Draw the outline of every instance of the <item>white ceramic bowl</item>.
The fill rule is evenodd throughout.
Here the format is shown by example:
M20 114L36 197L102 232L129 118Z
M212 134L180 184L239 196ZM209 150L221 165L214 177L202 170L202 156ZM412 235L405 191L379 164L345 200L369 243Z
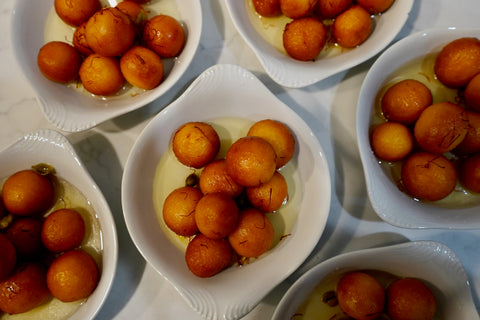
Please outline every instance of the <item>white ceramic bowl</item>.
M117 266L118 248L116 227L109 206L100 190L84 166L70 143L64 135L52 130L39 130L26 135L15 143L0 152L0 177L6 178L17 171L27 169L38 163L46 163L52 165L55 169L57 176L66 180L78 189L90 203L98 218L101 230L102 248L102 256L100 269L101 273L99 282L95 290L69 319L70 320L78 320L93 319L102 306L110 292Z
M377 248L360 250L342 254L327 260L312 268L298 279L288 290L282 298L275 311L272 320L290 320L299 307L324 277L333 273L357 270L377 270L387 272L399 277L411 277L420 279L432 289L437 301L437 310L441 319L447 320L466 319L479 319L473 300L469 280L461 263L453 251L441 243L430 241L418 241Z
M374 111L375 100L379 90L397 69L414 59L439 52L444 45L455 39L466 36L480 37L480 29L459 29L451 27L447 28L432 29L419 32L399 41L386 50L375 62L367 74L362 86L358 101L356 119L358 145L364 170L368 194L373 207L377 214L385 221L396 226L408 228L433 228L468 229L480 227L480 215L478 214L480 202L480 198L475 201L476 205L453 207L437 206L416 201L399 190L397 186L393 181L389 170L382 170L377 159L373 153L370 144L369 129L371 125L371 118Z
M208 319L238 319L252 310L265 295L299 266L313 249L324 229L329 211L331 191L329 170L322 148L307 124L287 106L281 102L250 72L240 67L231 65L217 65L203 72L178 99L163 110L150 122L138 138L130 153L125 168L122 183L122 204L127 227L134 242L146 260L178 290L192 308ZM287 167L291 165L295 183L289 185L289 203L294 204L294 213L298 217L283 231L288 235L264 255L250 263L240 267L235 265L210 278L199 278L190 272L185 264L184 250L173 244L161 227L155 211L153 200L153 185L157 165L164 154L168 153L172 135L179 126L188 121L208 121L234 117L253 121L269 118L275 119L287 124L294 134L297 142L295 155ZM279 213L284 224L290 224L282 208ZM182 186L185 176L176 177ZM163 175L161 179L171 179Z
M355 66L374 56L387 46L394 38L405 24L414 1L410 0L395 1L391 7L376 20L372 33L364 43L358 47L338 55L333 55L310 62L303 62L292 59L284 52L283 47L279 46L282 50L278 49L264 39L252 24L249 15L251 10L251 0L226 0L227 8L235 26L238 31L256 55L268 75L279 84L286 87L304 87L320 81L330 76ZM276 32L280 34L284 31L280 29ZM272 28L270 24L266 21L267 27ZM281 37L276 40L281 42Z
M186 32L186 44L180 55L173 59L164 59L165 73L165 80L157 87L148 91L135 88L124 91L117 95L107 97L95 96L83 91L50 81L42 75L37 65L37 56L39 49L48 41L55 40L72 41L73 29L67 26L57 17L53 8L53 1L47 0L30 1L26 0L16 0L12 18L12 32L11 37L13 50L18 63L25 76L36 93L37 99L44 114L49 121L58 128L65 131L74 132L89 129L105 121L139 108L159 98L174 86L187 69L193 58L199 43L202 27L202 12L200 2L193 0L177 0L155 1L148 5L151 11L149 17L159 13L169 14L179 20ZM121 1L109 0L113 5Z

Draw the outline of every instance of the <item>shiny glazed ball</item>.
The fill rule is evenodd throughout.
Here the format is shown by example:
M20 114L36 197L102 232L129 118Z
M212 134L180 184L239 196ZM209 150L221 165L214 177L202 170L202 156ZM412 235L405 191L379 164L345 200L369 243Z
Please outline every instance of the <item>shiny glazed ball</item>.
M306 16L312 12L318 0L280 0L280 7L283 14L288 17L294 19L302 18Z
M480 112L480 73L479 73L470 80L467 85L464 92L464 95L467 106L478 112Z
M200 190L204 194L219 192L225 193L229 195L233 198L237 197L241 194L244 189L244 187L233 180L231 176L227 172L226 163L225 159L219 159L208 163L202 171L200 176L199 183Z
M256 12L262 16L267 17L272 17L280 15L282 13L280 7L280 0L253 0L253 5Z
M87 56L93 53L93 51L89 46L87 41L85 32L86 22L76 28L73 35L73 38L72 42L75 49L82 54L82 55Z
M413 148L414 142L413 134L407 126L401 123L393 122L386 122L377 126L373 131L371 137L371 146L376 156L382 160L389 161L397 161L402 159L409 155Z
M435 297L428 287L420 280L413 278L405 278L394 281L387 289L387 305L386 309L387 313L392 320L432 320L436 312L436 301Z
M471 156L465 159L462 163L460 169L459 178L462 184L469 190L476 193L480 193L480 153Z
M70 25L74 26L78 26L85 22L96 12L101 9L101 4L99 0L54 0L54 7L57 14L64 22Z
M373 14L377 14L385 12L388 8L390 8L394 1L395 0L357 0L357 3L366 9L369 13Z
M296 60L305 61L310 61L315 59L320 53L326 44L327 38L327 30L323 23L319 19L312 17L303 17L305 18L294 19L286 25L283 34L283 45L288 55Z
M187 266L192 273L199 277L205 278L214 276L232 264L232 257L233 253L228 240L224 238L220 239L211 239L200 233L199 233L188 244L185 255L185 259Z
M125 83L125 79L121 71L119 61L115 58L103 56L95 53L88 56L82 63L79 73L81 81L85 89L91 93L96 95L107 96L112 95L119 91Z
M71 209L59 209L49 214L43 224L41 231L41 239L46 248L53 252L59 253L71 250L81 245L85 235L85 223L81 215L78 211Z
M276 171L270 180L267 182L255 187L250 187L246 188L246 193L249 200L252 205L256 208L264 212L273 212L281 208L282 205L287 202L288 196L288 188L287 183L284 177L280 172Z
M44 76L50 80L61 83L65 83L73 81L77 79L79 70L81 63L81 57L78 51L72 46L64 42L58 41L51 41L42 46L39 51L37 57L37 65Z
M156 52L161 58L170 58L179 55L184 46L186 37L184 29L176 19L167 15L157 15L148 20L145 25L143 33L143 39L149 48Z
M134 86L142 89L149 90L155 88L163 81L164 73L164 68L162 60L154 51L142 46L134 46L125 52L120 59L120 68L123 75L128 82Z
M353 4L353 0L319 0L315 8L316 13L321 17L327 19L332 19L336 17L344 11Z
M238 221L239 210L234 200L229 195L221 193L211 193L205 195L199 200L195 209L195 220L198 228L201 233L210 238L215 239L225 238L236 226Z
M359 5L353 5L335 18L332 30L332 34L336 42L341 46L347 48L353 48L363 43L369 36L372 29L372 19L368 11Z
M201 191L194 187L184 186L186 187L181 187L174 190L168 195L164 202L162 214L166 225L175 233L182 236L193 236L199 231L195 219L195 209L197 204L203 195Z
M460 144L453 150L455 153L466 154L471 154L475 153L480 152L480 112L470 111L472 110L466 110L466 114L468 119L468 129L467 134Z

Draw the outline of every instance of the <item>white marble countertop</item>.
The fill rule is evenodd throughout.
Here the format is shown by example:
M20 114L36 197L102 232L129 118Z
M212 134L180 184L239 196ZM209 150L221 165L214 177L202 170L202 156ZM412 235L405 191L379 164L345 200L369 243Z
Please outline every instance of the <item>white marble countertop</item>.
M382 221L374 212L367 198L365 183L359 155L356 145L355 120L356 101L362 81L374 59L318 83L302 89L288 89L275 84L265 73L254 55L234 28L223 1L219 0L202 0L203 32L200 45L193 62L188 71L166 96L138 110L112 120L84 132L71 134L65 133L108 200L117 225L119 240L119 262L111 293L96 319L202 319L184 301L174 288L148 265L137 250L130 238L123 220L120 195L122 173L127 156L136 138L151 118L172 101L203 71L213 65L221 63L237 64L250 70L281 100L298 113L314 131L326 153L333 185L330 213L325 231L310 257L298 270L269 294L243 319L268 319L283 294L294 280L305 271L322 261L342 252L414 240L436 240L449 246L461 260L470 279L477 310L480 306L480 230L464 231L435 230L413 230L397 228ZM4 148L27 133L40 128L54 128L44 117L31 89L16 63L11 47L11 36L16 34L11 29L11 16L14 0L7 0L0 3L0 125L0 150ZM431 27L480 27L480 0L451 1L447 0L418 0L414 4L410 17L395 41L414 32Z

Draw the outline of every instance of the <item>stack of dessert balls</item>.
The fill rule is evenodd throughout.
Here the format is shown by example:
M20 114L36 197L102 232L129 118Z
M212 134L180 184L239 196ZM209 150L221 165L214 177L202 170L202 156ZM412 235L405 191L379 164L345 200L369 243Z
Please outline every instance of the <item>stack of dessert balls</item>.
M434 103L435 98L428 86L429 82L423 82L413 79L406 79L396 82L388 88L381 98L381 111L386 121L373 129L371 135L371 146L377 157L386 162L401 163L401 180L399 185L406 193L419 200L434 201L444 199L453 192L459 181L462 188L474 194L480 193L480 40L473 37L463 37L454 40L445 45L435 58L432 82L438 80L443 87L457 92L454 101L439 101Z
M263 17L273 17L284 16L290 19L283 32L283 45L288 55L296 60L307 61L315 60L327 44L335 44L343 48L354 48L366 41L373 29L373 17L386 11L393 4L394 0L253 0L253 5L257 13Z
M188 122L179 127L173 135L172 148L177 160L186 166L201 170L200 176L188 177L186 185L174 190L166 197L163 207L163 218L166 225L179 236L190 237L185 254L186 264L192 273L200 277L211 277L234 263L259 257L270 249L274 240L274 227L265 213L275 213L288 201L288 190L287 183L280 170L293 156L295 149L295 140L289 128L281 122L269 118L253 123L247 134L232 143L224 158L219 158L220 138L217 132L208 122Z
M161 14L148 18L148 13L142 5L147 1L141 0L126 0L119 3L114 7L101 7L100 0L54 0L55 11L62 21L74 28L72 44L64 41L52 41L43 45L38 52L37 61L40 70L46 78L59 83L68 83L79 80L85 89L89 92L96 95L107 96L117 93L127 82L131 85L141 89L150 90L160 85L164 78L164 68L163 59L175 57L180 53L184 46L185 40L185 32L180 23L174 18L168 15Z

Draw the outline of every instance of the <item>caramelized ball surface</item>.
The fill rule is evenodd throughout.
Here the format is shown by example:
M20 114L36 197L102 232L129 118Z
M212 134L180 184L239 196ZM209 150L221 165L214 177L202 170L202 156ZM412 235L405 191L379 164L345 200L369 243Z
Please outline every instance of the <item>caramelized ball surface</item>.
M325 45L327 40L327 32L326 28L322 22L316 18L312 17L303 17L305 18L294 19L286 25L283 34L283 45L288 55L296 60L305 61L309 61L313 60L318 56Z
M413 124L418 118L423 110L432 104L433 100L432 94L429 88L421 82L413 79L405 79L391 86L385 93L382 98L381 103L382 112L386 119L407 124Z
M54 199L54 186L48 177L28 169L16 172L8 178L3 185L2 196L5 207L9 212L15 215L24 216L39 214L43 212L52 206Z
M195 211L195 221L200 232L206 236L213 239L218 239L226 237L236 226L238 221L239 210L234 200L229 195L221 193L211 193L203 196L198 202Z
M96 262L91 255L80 249L74 249L63 254L54 260L47 271L46 280L48 288L54 297L64 302L71 302L86 298L93 292L96 287L99 280L99 271Z
M85 223L80 213L72 209L59 209L49 214L43 224L41 231L41 239L46 248L53 252L59 253L71 250L81 245L85 235Z
M455 188L457 177L457 173L453 164L446 158L443 155L425 152L417 152L408 157L401 170L401 175L403 183L409 193L416 198L434 201L442 199L449 195Z
M201 173L199 181L199 186L202 193L205 194L220 192L230 195L233 198L235 198L241 194L244 189L245 188L233 180L231 176L227 172L226 163L225 159L219 159L213 161L206 165Z
M464 92L464 95L467 106L474 110L478 112L480 112L480 73L479 73L470 80L467 85Z
M101 9L101 4L99 0L54 0L54 7L57 14L64 22L70 25L74 26L78 26L85 22L96 12Z
M37 63L40 70L45 77L52 81L61 83L65 83L76 80L78 78L78 74L81 63L81 58L79 52L72 46L64 42L58 41L51 41L42 46L39 51L37 57Z
M466 113L468 120L468 128L467 133L465 137L462 141L454 150L456 153L465 154L471 154L475 153L480 152L480 112L471 111L466 109Z
M420 280L413 278L405 278L394 281L387 289L387 313L392 320L432 320L436 312L436 300L433 294L427 286Z
M382 160L389 161L397 161L402 159L409 155L413 148L414 140L413 135L408 127L402 123L392 122L386 122L379 125L373 130L371 138L371 145L376 156Z
M12 225L8 227L6 235L15 247L18 256L25 258L29 258L38 257L43 252L44 248L41 238L41 233L43 222L40 218L26 217L15 220Z
M173 138L173 151L178 161L187 166L197 168L202 168L216 157L220 148L220 140L218 134L212 126L204 122L188 122L179 127L176 131Z
M363 43L370 35L372 28L372 18L366 9L358 5L353 5L336 17L333 24L332 33L335 40L340 46L347 48L353 48Z
M357 0L357 3L366 9L369 13L374 14L382 13L386 11L393 4L394 0Z
M316 13L322 18L328 19L332 19L336 17L344 11L353 4L353 0L319 0L315 8Z
M88 43L86 39L86 22L76 28L73 35L73 40L72 40L74 48L83 55L87 56L93 53L93 51L88 44Z
M11 242L4 234L0 233L0 252L2 253L0 256L0 280L2 280L9 276L14 269L16 264L17 258L16 250L14 246Z
M280 7L283 14L288 17L294 19L302 18L310 14L315 6L318 0L280 0Z
M85 89L91 93L96 95L107 96L112 95L119 91L125 83L125 79L121 71L119 62L115 58L103 56L95 53L88 56L81 65L79 73L81 81Z
M130 84L139 88L149 90L155 88L163 81L164 73L164 67L161 58L153 51L145 47L139 46L134 46L125 52L120 59L120 68L123 75Z
M273 212L279 209L287 201L288 197L288 188L287 183L284 177L280 172L276 171L272 177L268 182L258 185L260 186L246 188L246 193L249 200L252 205L256 208L264 212Z
M224 238L220 239L211 239L202 234L198 234L188 244L185 255L186 264L190 271L197 276L202 278L211 277L217 274L232 264L232 250L227 239Z
M465 159L461 165L459 174L459 178L461 182L467 189L476 193L480 193L480 154L476 154L471 156Z
M164 202L163 209L163 218L167 226L175 233L182 236L194 236L198 231L197 225L195 219L195 209L197 204L203 195L197 188L186 186L185 187L181 187L174 190L168 195Z
M118 9L128 16L133 24L137 26L143 26L147 19L148 14L141 4L131 0L126 0L119 2L116 6Z
M181 24L173 17L166 15L157 15L148 20L145 25L143 33L143 39L149 48L156 52L161 58L170 58L179 55L185 44L185 40L186 38L184 30Z

